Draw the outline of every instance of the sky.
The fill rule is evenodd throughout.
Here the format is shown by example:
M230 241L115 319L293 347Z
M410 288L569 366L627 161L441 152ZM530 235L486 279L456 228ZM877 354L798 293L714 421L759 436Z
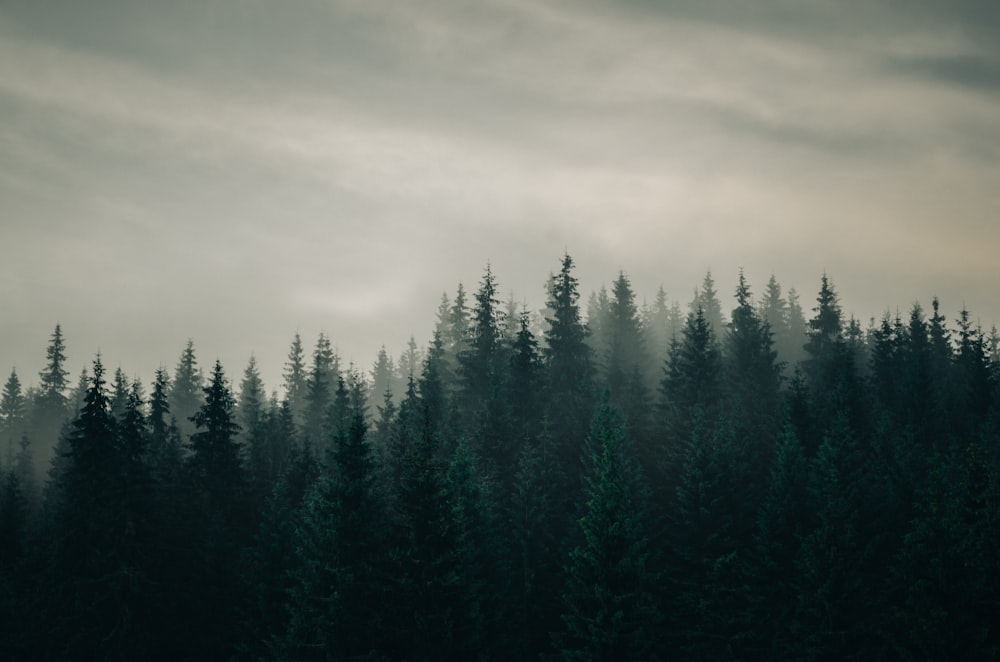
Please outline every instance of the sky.
M708 269L728 310L740 267L758 294L769 276L798 291L808 316L824 271L831 277L845 309L865 321L939 297L950 320L965 305L987 329L1000 318L1000 4L990 0L680 0L676 2L569 0L288 0L57 1L0 0L0 375L16 368L24 384L36 383L54 324L62 324L73 379L96 355L148 383L158 365L172 369L189 337L205 369L217 358L236 382L253 353L269 388L276 387L294 333L310 348L321 330L331 337L343 360L368 370L380 345L398 357L411 334L423 346L430 337L441 293L475 289L488 262L503 292L538 309L545 300L544 283L566 250L574 257L584 296L625 271L640 298L652 300L659 285L684 306Z

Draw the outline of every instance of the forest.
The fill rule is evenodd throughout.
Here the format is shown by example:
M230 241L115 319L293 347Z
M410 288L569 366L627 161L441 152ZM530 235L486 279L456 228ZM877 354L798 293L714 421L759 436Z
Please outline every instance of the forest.
M66 339L56 325L36 385L11 370L0 405L0 660L987 660L1000 658L1000 342L963 308L956 319L945 319L937 300L863 323L843 312L833 281L823 273L814 302L804 305L772 277L757 296L741 271L731 297L720 295L709 272L684 310L661 289L649 303L638 298L626 273L584 297L568 253L545 282L543 311L499 299L497 278L487 266L474 290L443 294L430 341L393 357L383 348L368 369L344 364L323 332L310 352L297 333L292 340L281 385L268 392L254 358L235 379L218 361L203 369L189 340L172 372L161 366L148 383L105 368L99 353L75 383L67 372Z

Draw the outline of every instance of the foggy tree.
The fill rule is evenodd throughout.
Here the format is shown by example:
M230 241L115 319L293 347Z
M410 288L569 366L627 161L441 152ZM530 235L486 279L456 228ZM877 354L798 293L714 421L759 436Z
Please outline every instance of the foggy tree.
M291 344L287 361L284 366L283 376L284 392L292 412L295 425L301 427L305 422L305 416L307 387L307 372L304 351L299 333L296 333Z
M115 371L111 388L110 401L110 409L112 417L117 420L121 420L127 406L130 390L130 383L123 369L119 366Z
M697 310L701 308L706 321L716 337L720 338L726 328L722 313L721 303L718 297L718 293L715 287L715 282L709 269L704 277L700 288L695 289L694 297L689 305L689 314L696 314Z
M4 447L3 466L9 470L12 468L15 454L15 449L25 431L25 418L27 410L27 404L16 369L12 369L10 375L3 388L2 396L0 396L0 436Z
M369 399L374 400L383 399L387 393L391 399L393 395L393 390L396 369L393 361L387 352L383 344L379 350L371 371L371 384L369 394Z
M419 374L423 359L422 355L413 336L411 336L408 341L406 348L400 357L397 368L398 370L398 394L400 397L405 390L408 379L412 378L416 379Z
M202 402L202 395L203 375L198 367L193 340L189 339L178 361L170 387L169 401L170 407L183 438L187 439L194 430L194 425L191 418L198 410Z
M266 402L266 397L264 385L262 381L255 357L251 355L241 381L237 403L238 423L245 432L252 430L257 427L263 414Z
M32 443L39 454L44 458L48 457L56 448L62 427L74 412L69 409L69 401L66 394L69 384L67 379L69 372L65 369L66 355L61 326L57 323L47 347L45 368L39 373L40 382L34 396L29 415Z
M577 467L582 451L582 441L585 437L592 407L593 375L592 351L588 343L589 330L582 320L579 304L578 281L572 272L574 264L568 253L563 255L560 272L551 278L548 305L552 316L546 319L548 327L544 335L545 343L543 350L549 391L548 398L548 415L561 465L568 467ZM566 477L570 486L577 485L578 472L570 469Z
M606 383L610 392L610 402L623 413L631 436L636 443L643 447L645 441L647 418L649 410L646 373L649 362L641 321L630 281L623 271L613 284L606 322L608 329L608 346L604 361L606 373Z
M314 447L318 449L327 447L331 430L328 424L328 412L333 403L334 392L341 377L339 366L339 360L335 355L328 337L322 331L317 340L306 384L304 424L302 430L303 438Z
M662 285L658 288L653 304L644 310L642 325L644 331L646 347L648 348L653 365L662 365L667 357L671 339L680 334L683 322L677 302L668 302L666 291ZM659 377L658 373L651 376L654 380Z
M725 381L733 402L733 419L740 433L757 440L753 461L757 463L757 475L764 476L776 429L781 368L778 363L770 326L760 318L753 304L749 285L741 269L735 294L737 306L733 309L726 335L725 349L728 368Z
M586 314L586 324L588 329L587 342L590 348L597 377L601 380L606 380L607 374L607 368L605 360L610 350L611 337L610 308L611 304L606 287L602 285L597 292L592 292L588 299Z

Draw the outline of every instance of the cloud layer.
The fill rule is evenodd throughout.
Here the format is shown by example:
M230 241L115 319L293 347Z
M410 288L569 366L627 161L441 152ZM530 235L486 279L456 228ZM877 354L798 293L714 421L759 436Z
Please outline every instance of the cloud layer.
M1000 16L991 3L883 2L677 2L498 1L397 3L305 0L288 4L217 0L206 3L6 3L0 14L0 300L6 312L0 331L0 367L14 365L33 382L51 326L62 321L77 370L99 347L129 370L147 375L162 361L171 366L189 335L206 362L218 354L234 377L253 350L273 387L292 333L330 333L346 357L367 366L381 342L397 353L410 333L425 341L442 291L462 280L471 288L489 259L503 287L539 306L543 280L566 248L577 258L585 290L628 270L640 293L651 296L661 282L683 303L708 267L727 294L741 265L759 289L771 272L810 303L822 269L832 274L847 307L863 318L939 294L952 317L964 302L988 325L1000 318L996 293L1000 164Z

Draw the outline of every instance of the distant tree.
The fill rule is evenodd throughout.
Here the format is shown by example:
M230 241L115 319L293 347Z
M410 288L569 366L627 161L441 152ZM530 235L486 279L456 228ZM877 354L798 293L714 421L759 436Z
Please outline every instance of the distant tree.
M301 427L305 424L306 396L308 387L307 382L308 378L304 352L300 336L297 332L293 338L283 374L285 398L289 403L293 416L294 425Z
M419 376L422 364L423 358L422 354L414 338L411 336L408 341L406 348L400 357L397 368L398 370L398 378L397 382L398 394L401 397L406 388L406 384L411 376L414 380Z
M591 351L596 378L601 381L606 381L607 375L607 367L604 362L610 350L611 334L610 309L611 305L609 296L606 288L603 284L597 292L592 292L588 299L586 311L586 323L588 331L586 339Z
M721 305L710 269L705 275L701 287L695 289L694 297L689 306L689 314L695 314L700 306L706 321L713 331L717 338L721 336L726 328L722 313Z
M520 424L520 435L523 439L536 431L542 416L543 363L537 340L531 330L528 312L523 310L519 317L518 328L514 337L510 361L510 394L512 410L516 422Z
M250 431L257 427L261 420L266 404L265 388L258 369L255 357L251 355L244 373L240 386L237 405L238 423L244 431Z
M392 358L387 352L383 344L378 352L370 374L371 378L371 384L369 393L369 397L372 401L376 401L388 393L391 399L396 369Z
M649 408L649 396L646 388L649 360L644 341L644 334L630 281L623 271L612 285L612 296L609 308L609 342L608 353L604 358L611 404L617 407L624 415L631 437L640 446L645 446Z
M307 389L305 397L305 421L302 431L304 439L315 448L326 448L330 439L331 430L328 425L328 412L333 403L335 390L342 375L339 368L339 360L334 353L330 340L324 333L320 333L314 350L312 363L307 380Z
M496 280L488 264L480 288L474 296L475 302L472 311L470 327L468 333L468 348L459 355L460 376L463 386L463 397L468 408L484 402L490 397L491 383L496 379L496 359L502 340L502 318L499 301L496 297Z
M202 402L202 387L204 379L201 371L198 367L193 340L189 339L178 361L170 387L169 401L171 410L177 422L178 427L183 439L189 437L194 431L194 425L191 418L198 410Z
M808 326L795 288L790 288L787 293L788 309L786 336L778 340L779 359L787 362L790 371L794 371L794 367L799 363L805 360L806 356L804 346L807 341Z
M835 349L843 340L843 323L841 309L836 291L825 273L821 276L821 286L817 299L817 305L813 310L815 315L808 322L808 340L805 346L805 350L809 357L808 365L813 374L817 374L823 363L835 354Z
M680 334L683 323L677 302L672 303L668 300L666 292L662 285L658 288L653 304L645 310L642 319L642 327L644 331L644 342L650 354L652 365L662 365L667 357L671 339ZM651 374L651 380L657 378L659 374Z
M741 434L756 441L752 460L755 464L755 475L761 478L765 475L777 432L778 400L781 375L770 326L760 318L752 302L750 288L741 269L735 296L737 305L732 311L730 324L727 330L725 348L727 373L725 381L731 398L734 423Z
M110 401L110 408L112 416L117 420L121 420L127 406L130 393L130 383L123 369L119 366L115 371L111 388Z
M8 470L12 467L15 455L15 450L22 436L26 432L25 423L26 425L27 404L16 369L12 369L11 373L3 388L2 396L0 396L0 437L5 448L4 465Z
M39 373L40 381L32 403L29 418L32 442L37 451L45 458L51 455L56 447L62 427L75 412L70 407L66 392L69 385L67 378L65 347L61 327L57 323L47 348L45 368Z

